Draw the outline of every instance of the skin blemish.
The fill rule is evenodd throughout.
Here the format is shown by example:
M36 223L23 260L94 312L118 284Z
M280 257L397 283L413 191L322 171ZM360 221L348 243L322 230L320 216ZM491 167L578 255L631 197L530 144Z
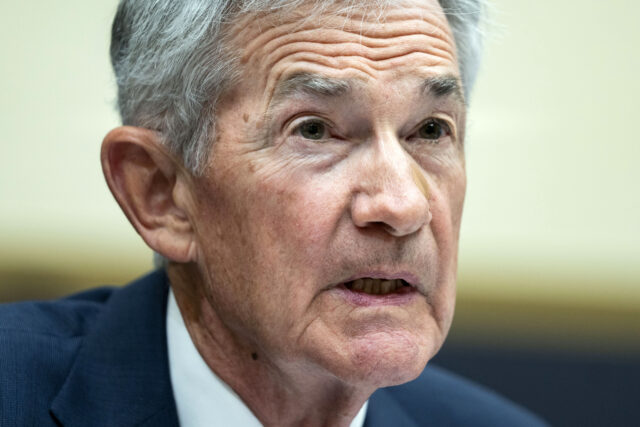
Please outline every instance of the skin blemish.
M244 113L242 117L244 122L247 123L249 119L249 115L246 113Z
M251 356L254 361L258 359L258 354L255 352L254 351L251 355Z

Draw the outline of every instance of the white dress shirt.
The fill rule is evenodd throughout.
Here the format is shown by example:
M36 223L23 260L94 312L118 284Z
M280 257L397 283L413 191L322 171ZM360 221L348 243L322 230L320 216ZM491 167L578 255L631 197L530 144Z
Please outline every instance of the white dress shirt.
M170 375L179 420L181 427L209 427L214 426L237 427L260 427L261 423L254 415L235 392L212 371L205 362L191 340L178 307L172 289L169 293L166 319L167 329L168 352ZM352 422L350 427L363 427L368 402L365 403Z

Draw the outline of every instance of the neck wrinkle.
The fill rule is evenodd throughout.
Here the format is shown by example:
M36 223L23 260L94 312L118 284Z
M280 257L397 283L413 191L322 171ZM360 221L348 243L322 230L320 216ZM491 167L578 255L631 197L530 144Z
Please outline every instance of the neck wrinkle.
M264 426L348 426L375 389L365 390L346 384L315 366L287 361L280 363L273 361L257 348L239 337L222 321L204 293L202 284L194 264L182 265L171 264L167 271L177 304L192 342L209 368L237 394ZM252 356L256 351L258 355L256 361Z

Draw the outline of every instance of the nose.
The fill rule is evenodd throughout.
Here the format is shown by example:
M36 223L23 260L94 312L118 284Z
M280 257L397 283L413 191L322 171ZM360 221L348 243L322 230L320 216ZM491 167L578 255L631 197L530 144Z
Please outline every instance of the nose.
M359 176L359 182L350 206L352 220L357 227L364 228L382 228L395 237L405 236L416 232L431 221L431 213L429 207L429 189L424 173L420 167L402 147L398 141L392 138L377 143L368 148Z

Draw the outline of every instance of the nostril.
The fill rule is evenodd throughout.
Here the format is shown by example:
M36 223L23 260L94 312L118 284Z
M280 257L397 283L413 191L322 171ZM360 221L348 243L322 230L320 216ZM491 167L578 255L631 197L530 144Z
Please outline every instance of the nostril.
M403 236L411 234L418 231L424 226L430 223L432 216L428 205L423 206L402 204L392 206L388 204L379 203L375 206L369 206L369 209L356 210L352 209L352 219L355 225L360 228L380 229L393 236Z

